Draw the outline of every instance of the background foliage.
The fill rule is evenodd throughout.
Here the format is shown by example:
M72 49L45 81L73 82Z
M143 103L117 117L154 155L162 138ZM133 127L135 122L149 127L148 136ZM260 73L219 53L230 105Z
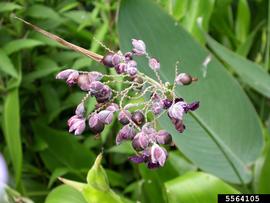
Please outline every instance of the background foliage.
M0 150L9 165L10 183L6 193L7 202L15 202L18 198L23 202L86 202L80 193L68 186L60 186L59 176L85 183L87 173L100 151L104 149L103 166L107 174L111 187L121 198L123 202L214 202L217 193L245 193L254 192L269 193L270 171L269 161L270 89L269 65L270 27L270 3L266 0L158 0L154 1L146 0L98 1L17 0L0 2L0 120L1 124L0 139ZM179 88L178 94L184 96L189 101L196 99L201 101L201 107L198 112L187 117L187 131L182 135L176 134L165 117L160 119L160 125L172 133L177 147L171 149L169 159L164 168L152 171L130 163L126 158L132 154L129 143L115 147L114 142L115 136L120 126L115 122L106 128L98 140L88 132L77 138L67 133L66 122L83 96L77 88L67 88L65 84L54 79L57 72L69 67L82 70L109 71L83 56L67 49L39 34L12 17L13 13L80 46L101 54L107 53L94 39L101 41L113 50L126 50L130 48L130 38L139 38L145 40L149 52L160 59L163 79L173 81L174 65L177 60L181 61L180 69L199 77L199 82L192 86L184 89ZM207 68L202 65L204 60L210 54L212 59ZM138 61L142 71L149 74L144 61ZM93 108L94 101L89 101L89 108ZM201 28L197 23L201 18Z

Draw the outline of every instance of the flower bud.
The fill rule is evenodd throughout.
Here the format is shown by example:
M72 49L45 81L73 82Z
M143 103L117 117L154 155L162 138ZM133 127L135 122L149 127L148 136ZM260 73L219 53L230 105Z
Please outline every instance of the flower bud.
M134 128L128 125L125 125L118 133L116 137L116 144L118 145L124 140L129 140L133 139L136 133Z
M115 66L115 69L118 74L121 74L126 73L127 69L127 65L124 63L120 63L119 65Z
M108 110L103 110L98 113L98 117L99 121L100 121L105 124L110 124L112 122L113 118L113 112Z
M75 113L77 116L83 117L85 110L84 104L82 101L77 107Z
M118 54L114 54L112 57L112 62L113 66L117 66L121 61L121 56Z
M134 123L140 126L144 123L145 119L145 118L142 112L140 111L135 111L137 112L133 112L131 118Z
M153 127L151 123L148 122L144 124L142 128L142 132L148 135L153 134L157 133L156 132L156 131Z
M145 44L142 40L132 39L133 50L132 48L132 50L134 54L140 56L140 55L144 55L146 52L146 48Z
M137 68L132 66L128 66L126 72L127 70L127 73L131 76L135 76L137 73Z
M170 144L172 141L172 137L168 132L164 130L160 130L156 135L156 140L158 144Z
M101 91L96 94L95 95L97 102L102 103L109 101L112 95L112 92L110 88L108 87L110 86L105 85L104 86Z
M101 133L103 131L104 127L104 123L99 120L99 116L95 113L89 118L88 122L90 129L93 133L98 134L96 133Z
M119 110L119 106L115 103L111 103L106 109L112 112L115 112Z
M192 78L189 74L185 73L180 73L176 78L175 80L178 85L188 85L192 83Z
M145 133L141 132L139 132L139 134L138 132L132 141L132 145L133 147L136 151L140 151L143 150L147 148L149 144L149 140L148 137Z
M161 113L164 107L163 102L160 100L154 100L152 104L151 108L154 114L157 115Z
M77 135L81 134L85 129L86 125L85 127L85 118L81 117L77 115L72 116L68 121L69 131L70 132L74 131L74 134Z
M98 93L103 89L105 85L102 83L98 81L95 81L91 83L89 87L89 89L93 95L97 94Z
M149 67L153 70L159 70L160 69L160 65L159 61L155 58L151 58L150 60L149 58Z
M105 56L103 58L101 62L106 66L110 68L110 67L114 67L112 60L114 54L110 54L112 53L108 54Z
M152 144L154 145L152 146L150 152L151 150L151 163L156 164L158 164L160 166L164 166L165 162L167 158L167 151L163 148L156 144Z
M133 56L132 52L126 52L124 56L125 57L125 61L129 61L132 60L132 54Z
M118 118L119 122L124 125L128 124L130 122L131 118L131 113L130 112L126 110L123 110L119 113Z

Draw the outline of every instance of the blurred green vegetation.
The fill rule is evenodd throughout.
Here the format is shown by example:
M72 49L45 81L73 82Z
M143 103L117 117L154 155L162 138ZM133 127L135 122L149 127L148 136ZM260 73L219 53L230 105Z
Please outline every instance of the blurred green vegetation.
M65 198L64 203L71 199L73 203L85 202L80 193L67 186L62 186L57 177L61 176L75 181L86 182L86 175L100 151L104 149L103 166L107 174L111 188L127 202L197 202L213 202L217 193L252 192L270 193L268 185L270 174L269 158L270 102L269 52L270 42L270 2L265 0L123 0L120 7L120 1L106 0L93 1L57 0L15 0L0 2L0 150L7 162L10 176L10 182L5 197L9 203L14 203L19 199L23 202L61 202L61 198ZM72 51L41 35L12 17L14 14L75 44L100 54L107 53L94 38L100 41L113 50L130 48L130 37L141 37L146 43L151 53L160 59L163 70L163 79L171 79L174 72L173 62L180 59L184 70L197 75L200 79L195 86L179 91L185 98L201 100L203 105L197 114L187 120L191 129L184 135L173 134L178 148L172 147L166 167L153 171L130 163L127 159L132 153L128 142L116 147L114 140L120 126L116 121L105 128L99 140L88 132L76 138L67 132L66 122L84 95L76 88L68 88L65 83L54 80L56 73L67 68L90 71L95 70L110 73L107 69L79 54ZM199 67L207 55L206 49L210 50L213 59L207 71L208 76L204 78ZM223 147L237 157L221 157ZM225 145L218 146L212 141L213 137ZM162 118L161 123L166 129L171 127ZM90 100L88 107L93 108L95 100ZM195 200L188 195L187 188L193 193ZM206 132L210 130L214 131L210 139ZM230 172L226 164L236 166ZM218 111L211 111L215 106L219 106ZM201 127L201 123L206 124L206 130ZM205 192L209 195L203 197L199 195ZM261 140L261 131L263 135L263 144ZM148 74L148 70L140 69Z

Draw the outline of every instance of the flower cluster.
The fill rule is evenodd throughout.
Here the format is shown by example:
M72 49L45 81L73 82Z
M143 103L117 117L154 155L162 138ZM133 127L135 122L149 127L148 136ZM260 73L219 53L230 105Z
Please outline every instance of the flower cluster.
M81 134L88 128L95 134L101 133L106 125L111 124L116 113L118 120L123 126L120 130L116 137L116 144L118 145L125 140L130 140L137 155L129 158L136 163L146 163L149 168L155 168L163 166L168 156L166 149L162 145L172 145L172 137L166 130L157 130L156 126L157 119L165 113L166 113L177 131L181 133L184 131L185 127L183 120L184 115L191 111L196 110L199 106L199 102L186 103L183 99L176 96L175 91L176 85L188 85L197 80L186 73L177 74L177 64L176 67L176 76L173 84L163 83L159 74L160 64L158 60L147 53L145 43L141 40L132 39L132 43L133 49L129 52L123 53L119 51L115 53L109 49L110 53L103 57L100 61L103 65L109 68L114 68L117 74L105 75L95 71L89 72L83 72L71 69L65 70L57 74L56 79L65 79L69 86L77 84L80 89L86 92L86 95L77 107L73 116L68 121L69 132L74 132L75 136ZM155 74L156 80L142 73L137 68L137 64L133 56L144 56L148 61L149 66ZM91 96L96 98L97 103L94 111L86 115L85 101ZM122 83L122 90L120 91L113 88L116 82ZM132 100L137 100L144 97L149 97L143 102L134 103Z

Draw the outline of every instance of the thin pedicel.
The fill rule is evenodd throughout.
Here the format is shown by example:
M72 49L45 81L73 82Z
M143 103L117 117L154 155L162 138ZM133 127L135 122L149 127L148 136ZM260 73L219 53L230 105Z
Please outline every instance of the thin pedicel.
M70 43L61 38L42 29L22 19L15 17L30 26L37 31L71 49L77 52L80 52L108 68L114 68L117 74L111 75L104 75L100 72L94 71L89 72L85 71L79 71L72 69L67 69L62 71L56 75L56 79L64 79L69 86L77 85L81 90L86 92L85 96L77 107L74 114L68 121L69 132L73 132L76 135L82 134L86 129L88 124L89 128L94 134L98 135L103 131L104 127L112 122L115 115L118 114L118 121L123 125L116 137L116 145L120 144L125 140L131 140L133 148L137 151L137 155L128 158L135 163L146 163L149 168L157 168L163 166L168 156L166 149L160 145L172 145L172 136L164 130L157 130L156 126L157 119L162 115L166 113L178 132L181 133L186 129L183 123L183 116L190 111L196 110L199 106L199 102L193 102L189 104L182 98L178 98L175 93L175 89L176 85L184 86L189 85L197 79L186 73L182 73L178 74L178 62L176 63L175 72L175 79L173 85L168 82L164 83L161 79L159 72L161 65L157 59L148 54L145 43L142 40L132 39L131 43L133 48L130 52L122 53L121 51L115 52L101 44L109 53L105 57ZM153 71L157 80L154 79L141 72L137 68L137 63L132 57L137 56L145 57L148 61L148 65ZM90 97L95 97L97 103L94 111L87 114L87 110L85 104ZM114 84L118 82L122 83L122 90L114 89ZM148 97L146 101L139 103L131 102L143 97Z

